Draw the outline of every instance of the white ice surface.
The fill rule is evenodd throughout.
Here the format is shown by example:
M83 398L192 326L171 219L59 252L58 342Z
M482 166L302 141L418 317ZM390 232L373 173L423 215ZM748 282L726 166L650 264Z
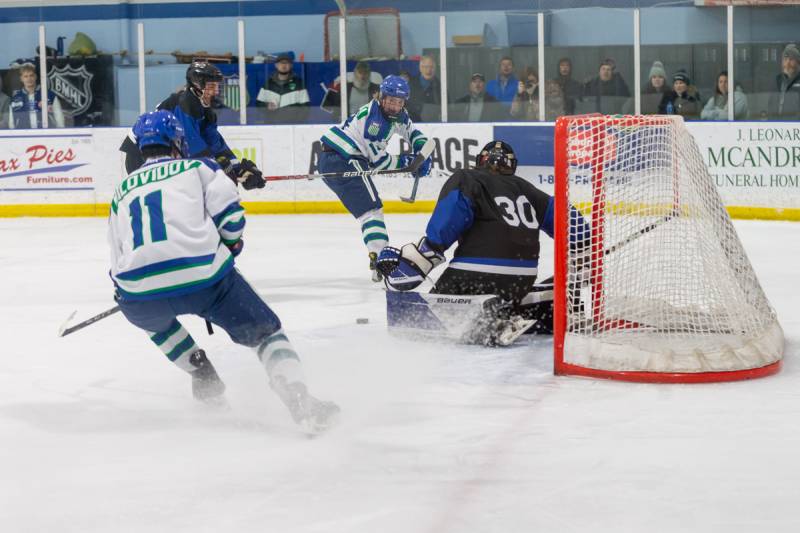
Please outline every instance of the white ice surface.
M196 406L191 397L188 378L118 314L66 338L56 338L57 328L73 309L81 320L111 306L104 219L0 219L0 532L363 532L367 533L524 532L800 532L800 290L800 224L771 222L735 223L765 290L778 313L788 340L783 371L778 376L747 382L705 385L648 385L553 377L550 339L535 339L507 350L402 341L386 334L383 291L370 283L357 224L348 216L250 216L239 268L278 313L302 357L313 393L341 404L344 420L334 432L312 440L299 432L266 384L265 374L250 350L233 345L221 330L209 338L201 320L188 316L183 322L209 354L227 384L232 413L214 415ZM425 215L387 216L393 243L415 240L424 231ZM357 317L369 317L369 325L356 325Z

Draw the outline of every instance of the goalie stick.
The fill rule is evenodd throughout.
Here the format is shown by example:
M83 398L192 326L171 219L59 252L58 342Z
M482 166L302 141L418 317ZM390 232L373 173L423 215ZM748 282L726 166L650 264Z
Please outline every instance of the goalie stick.
M435 148L435 140L429 139L422 147L414 159L408 166L397 169L389 169L345 172L341 173L307 174L275 176L265 176L264 181L276 181L291 180L329 178L369 177L378 175L414 173L420 168L425 161L433 152ZM419 177L415 177L415 180L412 191L411 196L407 199L401 197L402 201L413 202L416 195Z

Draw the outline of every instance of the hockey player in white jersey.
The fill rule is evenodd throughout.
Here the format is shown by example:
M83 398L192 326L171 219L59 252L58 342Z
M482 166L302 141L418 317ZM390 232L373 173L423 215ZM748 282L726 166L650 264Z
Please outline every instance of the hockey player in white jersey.
M176 317L182 314L195 314L224 329L234 342L254 348L268 375L270 385L289 409L294 421L315 432L325 430L334 421L339 409L334 403L319 400L308 394L298 356L283 330L279 319L234 267L235 258L242 250L245 219L237 187L211 159L183 159L185 144L181 123L169 110L142 114L133 129L145 160L144 165L115 185L109 220L109 238L111 249L111 273L120 309L129 321L145 331L168 359L191 375L193 394L198 400L215 405L225 405L224 386L211 362Z
M389 155L386 150L390 138L396 134L407 140L415 155L428 140L422 132L415 128L405 108L410 92L408 84L402 77L391 75L385 78L380 86L379 99L371 101L345 120L341 125L332 127L321 137L322 151L318 165L320 173L341 173L357 171L397 169L409 165L414 158L410 153L397 156ZM384 220L382 202L371 177L335 177L323 179L360 224L363 240L368 250L373 281L381 281L381 274L375 267L377 256L381 249L388 244L388 234ZM414 175L426 176L432 167L429 157Z

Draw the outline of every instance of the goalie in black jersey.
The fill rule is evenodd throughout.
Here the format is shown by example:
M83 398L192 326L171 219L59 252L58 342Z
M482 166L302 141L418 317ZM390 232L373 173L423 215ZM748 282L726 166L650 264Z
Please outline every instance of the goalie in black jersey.
M496 295L502 303L495 313L497 321L471 341L495 345L500 330L514 315L526 318L526 324L538 333L552 333L552 277L537 285L540 244L540 230L553 237L553 198L516 175L517 160L511 146L497 139L487 144L478 155L476 168L456 171L443 186L423 238L417 243L409 243L399 249L387 247L382 250L377 263L390 290L409 291L420 285L433 268L445 261L444 252L458 241L454 256L435 284L432 293L451 295ZM588 226L584 221L577 236L583 242L588 236ZM572 216L581 217L574 209Z

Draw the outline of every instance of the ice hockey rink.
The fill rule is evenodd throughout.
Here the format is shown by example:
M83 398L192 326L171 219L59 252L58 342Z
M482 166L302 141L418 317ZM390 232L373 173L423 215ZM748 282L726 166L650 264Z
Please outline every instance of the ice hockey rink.
M356 222L344 215L249 216L239 268L277 312L303 359L311 391L342 406L342 423L328 434L313 439L301 433L271 390L253 351L233 345L222 330L209 337L201 320L187 316L183 322L208 353L228 387L231 412L211 413L192 400L188 376L170 364L146 337L117 314L69 336L57 338L57 327L75 309L81 319L112 307L104 218L0 219L2 342L0 361L0 532L363 532L367 533L524 532L800 532L800 400L799 225L788 222L734 221L765 292L776 309L786 337L785 365L779 375L747 382L695 385L637 384L552 376L551 338L528 338L505 350L394 338L387 332L383 288L371 284ZM387 215L393 243L415 241L424 231L426 215ZM543 265L550 263L552 242L544 238Z

